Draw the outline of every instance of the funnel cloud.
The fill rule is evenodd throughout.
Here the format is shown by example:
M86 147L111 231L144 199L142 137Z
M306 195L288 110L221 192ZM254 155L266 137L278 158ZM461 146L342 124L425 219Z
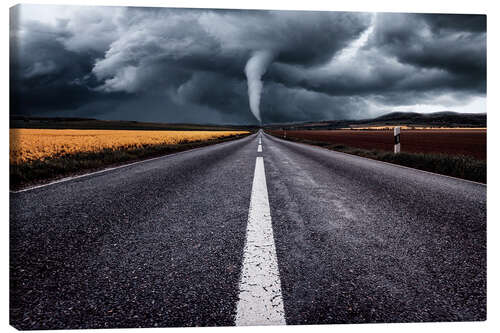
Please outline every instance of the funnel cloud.
M262 123L262 120L260 112L260 102L263 84L262 80L262 76L266 73L268 67L272 61L273 57L272 53L269 51L261 51L253 52L253 55L249 59L245 67L245 73L247 78L249 101L250 108L255 117L258 119L259 123Z

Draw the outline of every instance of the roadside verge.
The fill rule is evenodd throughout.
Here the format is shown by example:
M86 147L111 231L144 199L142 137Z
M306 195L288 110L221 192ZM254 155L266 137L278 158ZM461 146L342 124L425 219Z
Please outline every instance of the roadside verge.
M411 153L403 152L396 154L386 151L362 149L343 145L292 137L288 135L285 139L266 130L266 134L285 140L317 146L327 149L381 161L430 172L458 178L486 184L487 173L486 160L479 160L472 157L461 155L454 155L427 153Z
M245 137L253 133L249 132L244 134L237 134L221 138L177 144L148 145L140 148L108 149L92 152L82 152L61 157L38 160L20 164L10 164L10 190L14 191L30 187L49 183L64 178L77 176L140 161L172 154L238 139Z

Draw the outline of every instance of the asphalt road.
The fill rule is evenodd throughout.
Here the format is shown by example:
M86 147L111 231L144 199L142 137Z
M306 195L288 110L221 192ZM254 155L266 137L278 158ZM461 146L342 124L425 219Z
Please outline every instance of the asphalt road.
M258 152L258 135L160 158L18 193L10 193L10 323L18 329L197 326L250 325L258 312L248 314L267 298L274 314L261 322L296 324L434 321L469 321L486 319L486 186L273 138L264 134L261 139L263 151ZM259 283L267 283L274 288L269 292L266 287L252 300L252 289L259 289ZM263 252L259 242L267 242Z

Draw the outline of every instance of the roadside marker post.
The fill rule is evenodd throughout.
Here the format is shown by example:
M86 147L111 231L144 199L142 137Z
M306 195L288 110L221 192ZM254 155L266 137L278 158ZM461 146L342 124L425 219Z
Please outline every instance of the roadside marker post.
M400 127L394 127L394 152L395 154L400 153L401 146L400 141Z

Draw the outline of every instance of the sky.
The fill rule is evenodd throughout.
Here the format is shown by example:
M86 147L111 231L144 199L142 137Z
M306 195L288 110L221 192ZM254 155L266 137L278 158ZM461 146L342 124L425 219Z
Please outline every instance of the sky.
M394 111L415 112L453 111L478 113L486 111L486 16L476 15L240 10L34 5L19 5L11 9L10 30L10 115L81 117L114 120L130 120L160 122L225 124L254 124L370 118Z

